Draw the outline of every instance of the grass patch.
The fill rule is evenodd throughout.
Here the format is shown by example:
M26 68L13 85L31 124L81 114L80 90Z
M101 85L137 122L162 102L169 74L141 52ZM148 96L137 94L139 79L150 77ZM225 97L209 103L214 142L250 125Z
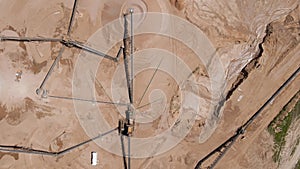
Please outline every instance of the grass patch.
M280 155L281 151L285 144L285 137L287 136L288 132L289 129L293 121L294 121L299 118L300 114L300 100L298 100L293 109L289 112L286 111L288 111L287 108L289 105L289 103L293 101L298 94L299 92L283 107L283 108L280 112L272 121L268 126L268 130L271 135L273 135L274 139L274 143L273 152L274 150L273 158L274 162L279 162L280 160Z
M295 167L293 168L296 169L300 169L300 161L299 159Z

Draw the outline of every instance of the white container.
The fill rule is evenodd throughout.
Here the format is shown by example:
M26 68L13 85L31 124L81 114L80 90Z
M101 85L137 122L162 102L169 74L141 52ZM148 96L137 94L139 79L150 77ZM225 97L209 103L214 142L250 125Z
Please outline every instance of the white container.
M91 165L96 166L98 162L97 157L97 152L93 152L95 151L91 152Z

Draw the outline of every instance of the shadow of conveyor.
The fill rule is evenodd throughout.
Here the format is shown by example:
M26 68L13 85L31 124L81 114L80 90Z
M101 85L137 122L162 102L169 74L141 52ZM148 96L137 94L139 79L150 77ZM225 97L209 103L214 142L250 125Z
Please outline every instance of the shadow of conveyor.
M65 149L61 151L56 152L41 150L35 149L19 146L1 145L0 146L0 153L1 151L4 152L18 153L33 154L39 155L56 156L60 156L70 152L75 149L88 143L100 138L113 132L117 130L119 128L115 128L113 129L108 131L83 142L80 143Z

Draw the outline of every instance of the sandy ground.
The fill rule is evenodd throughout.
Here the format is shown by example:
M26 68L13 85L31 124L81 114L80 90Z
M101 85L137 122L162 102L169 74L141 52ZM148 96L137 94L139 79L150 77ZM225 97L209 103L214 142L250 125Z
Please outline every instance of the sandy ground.
M135 38L136 43L135 47L137 52L147 48L160 48L179 56L194 72L196 80L200 84L198 94L201 99L201 115L196 121L190 133L175 147L169 151L158 156L139 159L132 159L132 168L169 168L193 168L198 161L234 133L236 129L250 117L278 88L300 65L299 26L299 8L296 1L282 2L278 1L274 2L269 1L264 4L257 4L253 2L242 3L233 1L228 2L210 1L195 1L191 0L181 1L152 1L148 0L120 1L115 0L97 1L80 1L73 30L71 37L75 40L86 42L90 36L102 26L119 17L128 6L134 6L137 11L160 12L169 13L184 18L202 30L218 50L223 65L226 71L227 84L226 91L228 91L243 67L259 54L259 44L263 42L262 46L264 50L258 61L258 66L252 68L248 76L238 88L226 102L223 108L223 113L216 117L206 113L207 103L211 101L209 88L209 78L203 64L188 47L172 38L154 35L142 35ZM16 145L51 151L59 151L86 140L92 136L81 125L80 117L75 113L73 102L68 100L57 100L52 98L42 99L35 95L35 91L55 58L61 45L56 43L32 43L0 42L0 126L1 130L0 139L0 145ZM42 0L34 1L0 0L0 35L24 36L61 37L65 35L73 2L60 0L46 1ZM243 140L239 140L217 166L217 168L273 168L277 166L272 161L272 139L265 130L267 126L290 98L299 90L300 79L299 75L258 118L250 127ZM97 151L99 155L99 163L98 168L122 168L122 158L99 147L96 143L92 142L77 149L59 158L22 154L0 153L0 168L95 168L90 165L90 151ZM174 123L180 106L175 98L178 94L178 87L173 77L159 70L145 95L145 99L140 103L135 101L134 106L143 105L162 96L159 92L152 92L157 88L164 91L166 110L157 114L163 114L150 124L138 124L135 137L143 138L153 136L164 131ZM51 95L64 96L72 96L72 81L75 63L79 57L79 50L73 49L67 49L45 87ZM103 61L97 71L95 86L96 100L112 100L112 95L105 92L111 88L111 82L119 64ZM136 75L135 82L134 98L141 98L146 85L155 70L151 69L143 71ZM116 107L108 105L98 105L103 116L112 128L115 127L120 116ZM282 168L290 168L299 157L300 147L298 146L293 157L283 159ZM151 116L142 116L154 118L157 109L147 106L139 111L151 113ZM272 33L263 43L267 23L272 25ZM23 73L20 83L15 81L15 72L22 69ZM109 54L115 55L119 47L120 42L109 49ZM299 126L295 124L290 133L297 133ZM209 118L214 118L214 125L209 125ZM113 149L120 149L120 145L115 145ZM11 17L12 13L19 17Z

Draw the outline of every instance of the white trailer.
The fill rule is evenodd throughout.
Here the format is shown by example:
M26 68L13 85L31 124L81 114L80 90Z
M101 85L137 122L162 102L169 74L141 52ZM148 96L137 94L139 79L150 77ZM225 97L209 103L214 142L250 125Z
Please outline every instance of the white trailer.
M92 166L96 166L98 164L97 153L98 152L93 152L95 151L91 152L91 164Z

